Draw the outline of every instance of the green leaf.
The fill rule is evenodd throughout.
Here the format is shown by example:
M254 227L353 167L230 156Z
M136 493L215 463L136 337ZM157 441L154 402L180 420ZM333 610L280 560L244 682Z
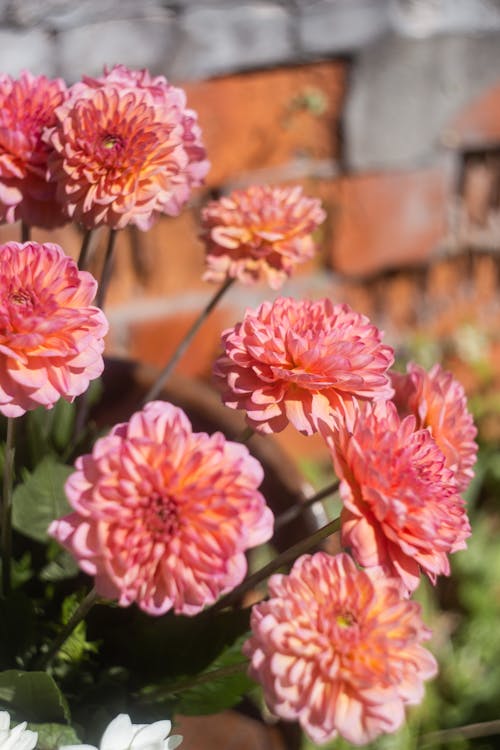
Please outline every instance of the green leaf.
M57 750L60 746L80 744L80 739L73 728L64 724L52 723L28 723L28 729L38 732L37 750Z
M247 635L244 635L223 651L209 666L197 675L181 677L144 688L141 692L142 699L147 703L175 707L175 711L185 715L199 715L216 713L237 704L244 695L255 688L255 684L247 675L248 662L242 654L241 648Z
M41 581L54 583L60 581L69 579L77 576L80 570L78 565L72 556L64 550L60 550L55 559L51 560L40 570L39 575Z
M42 543L48 541L47 528L54 519L59 518L71 511L64 492L64 483L74 469L61 463L51 456L45 456L32 473L27 475L22 484L15 489L13 497L13 508L12 523L14 528L26 536Z
M80 662L87 652L97 652L96 645L87 641L85 621L81 620L73 630L60 649L58 653L58 658L74 663ZM62 607L62 620L63 624L67 624L84 596L74 593L64 599Z
M52 677L45 672L38 671L28 672L17 670L0 671L0 703L6 704L10 710L15 711L27 721L42 722L47 721L62 722L70 720L68 707L65 699Z
M61 453L67 449L72 438L76 416L76 402L70 403L61 398L54 407L53 412L53 417L51 433L51 437L55 448Z

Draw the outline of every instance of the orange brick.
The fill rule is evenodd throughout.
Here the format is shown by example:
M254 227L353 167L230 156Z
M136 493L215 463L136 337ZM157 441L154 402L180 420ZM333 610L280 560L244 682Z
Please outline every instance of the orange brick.
M446 173L438 168L418 171L395 173L385 173L344 177L332 183L330 210L334 211L333 243L331 249L331 264L333 269L339 272L355 275L370 274L387 267L411 264L429 257L447 232L446 211L448 196L448 182Z
M198 310L179 312L150 319L130 322L128 332L128 352L131 357L143 363L160 367L165 365L198 314ZM237 317L231 307L220 305L204 323L180 361L176 371L185 375L193 377L210 378L214 361L221 351L221 331L237 322Z
M500 142L500 84L496 84L487 90L464 108L446 128L442 134L442 139L445 144L452 147L463 148L488 145Z
M185 84L189 107L197 111L203 132L204 141L212 167L207 178L207 185L218 185L246 172L282 164L300 155L316 159L335 159L339 148L337 130L343 99L347 66L341 62L323 62L300 66L241 74L195 83Z

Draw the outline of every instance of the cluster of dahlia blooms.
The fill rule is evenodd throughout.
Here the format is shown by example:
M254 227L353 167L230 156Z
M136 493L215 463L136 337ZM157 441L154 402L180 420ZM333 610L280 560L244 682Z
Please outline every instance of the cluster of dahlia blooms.
M10 223L20 219L29 225L51 228L73 220L90 229L103 225L116 229L132 224L144 230L148 229L161 214L177 215L189 197L192 189L201 183L209 168L195 113L187 108L184 92L168 83L164 77L151 77L147 71L132 71L118 64L99 78L86 78L69 88L59 79L53 80L23 72L18 80L6 75L0 76L0 219Z
M472 477L476 455L475 430L462 386L438 365L428 371L412 363L405 374L393 371L394 350L383 342L383 333L365 316L330 299L302 300L282 296L246 311L241 321L222 333L222 352L213 370L225 406L245 411L248 426L260 433L278 433L290 424L305 435L319 434L329 447L343 505L339 521L343 553L334 556L321 552L299 556L289 573L270 577L268 598L252 607L251 634L244 646L251 676L261 682L268 707L282 719L297 720L313 741L323 743L340 735L357 746L402 726L406 707L421 701L424 681L436 674L436 660L421 644L430 638L418 605L410 599L424 573L432 582L450 572L449 555L465 547L470 528L462 495ZM51 522L48 533L77 560L80 569L95 579L94 593L123 607L135 605L149 615L179 614L193 617L245 583L248 550L273 539L274 517L259 489L264 470L243 444L194 430L186 414L173 404L154 399L96 441L91 451L78 457L64 489L72 512ZM0 76L0 220L50 227L72 220L89 230L104 224L115 231L132 224L146 231L161 214L177 215L209 169L195 112L186 108L185 94L162 78L118 65L97 78L86 77L74 86L25 73L17 80ZM0 412L10 420L40 406L50 408L62 397L71 403L102 373L107 320L95 302L97 281L54 244L8 242L0 248ZM326 216L318 200L304 196L300 187L253 186L208 203L201 216L201 234L206 246L206 279L223 284L215 299L234 281L252 283L264 280L277 291L296 267L314 255L313 234ZM182 738L169 737L170 721L135 726L127 715L119 714L102 737L100 750L173 750ZM0 712L0 750L32 750L34 736L21 725L10 731L8 718ZM6 491L2 516L2 584L8 587L8 533L10 493Z

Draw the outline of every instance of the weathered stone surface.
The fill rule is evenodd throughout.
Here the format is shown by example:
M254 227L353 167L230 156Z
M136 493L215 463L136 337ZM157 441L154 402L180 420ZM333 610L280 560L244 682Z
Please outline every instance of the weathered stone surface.
M394 27L399 33L417 37L424 37L432 34L439 33L490 31L500 28L500 0L392 0L391 7L391 20Z
M47 33L40 29L34 29L27 31L0 29L0 71L12 75L17 75L24 69L28 69L35 74L43 74L51 76L55 74L54 61L54 52L53 41Z
M166 51L172 43L174 35L174 21L167 12L159 12L157 17L129 20L123 19L106 21L65 30L58 35L59 49L59 68L66 79L71 83L80 78L82 74L93 75L101 73L104 65L122 63L132 68L148 68L154 73L162 72Z
M440 141L443 128L473 97L477 96L478 82L484 87L497 83L500 66L500 34L493 33L481 35L463 35L435 37L421 40L391 36L385 37L361 52L354 64L346 109L345 130L346 159L349 166L356 170L413 166L426 161Z
M299 3L297 20L298 26L298 35L301 48L305 53L341 53L358 49L381 34L389 28L388 0L321 0L317 2L304 0Z
M169 63L169 74L177 80L199 78L231 71L286 61L293 59L293 48L290 31L290 21L287 9L275 3L248 3L222 4L186 9L179 19L179 29Z
M139 3L135 0L43 0L11 0L8 7L8 21L23 26L41 25L42 27L57 30L76 27L83 24L95 23L99 21L120 19L141 18L153 18L165 13L160 0L143 0Z

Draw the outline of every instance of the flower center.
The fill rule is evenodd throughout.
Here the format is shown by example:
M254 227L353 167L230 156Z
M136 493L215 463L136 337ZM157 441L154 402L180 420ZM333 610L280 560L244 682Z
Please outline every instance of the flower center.
M124 148L124 143L123 139L119 136L111 133L106 133L102 138L101 144L104 149L108 151L120 151Z
M167 537L173 536L179 527L179 515L177 502L173 497L166 495L164 496L159 494L151 497L148 502L148 516L147 520L148 526L151 532L163 540Z
M26 309L32 309L35 305L35 298L32 292L28 290L21 288L9 294L9 302L17 307L22 307Z
M348 628L356 624L356 618L349 612L344 612L336 615L336 621L337 625L341 628Z

